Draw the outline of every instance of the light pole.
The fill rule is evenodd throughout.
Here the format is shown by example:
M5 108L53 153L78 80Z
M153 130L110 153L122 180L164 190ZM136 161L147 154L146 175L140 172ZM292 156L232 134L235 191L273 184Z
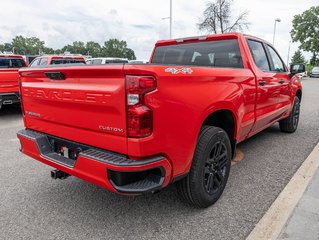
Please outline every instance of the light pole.
M275 42L276 29L276 26L277 22L281 22L281 19L280 18L276 18L275 20L274 27L273 40L273 46Z
M172 0L170 0L170 38L172 38L172 14L173 8L172 10L173 7Z
M291 44L291 39L289 42L288 53L287 62L287 66L289 66L290 50Z
M164 20L168 19L170 20L170 24L169 33L170 38L172 38L172 25L173 15L172 17L173 11L173 5L172 0L170 0L170 17L166 17L161 19Z

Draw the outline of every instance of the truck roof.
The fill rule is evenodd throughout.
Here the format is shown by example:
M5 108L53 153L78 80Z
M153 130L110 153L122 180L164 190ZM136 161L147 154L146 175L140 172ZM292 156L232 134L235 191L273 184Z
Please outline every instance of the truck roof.
M38 58L41 57L46 57L53 58L62 59L66 58L71 59L83 59L85 58L81 55L40 55L42 56L38 56Z
M4 57L9 58L7 57L12 58L23 58L23 56L22 55L12 54L5 54L1 53L0 56L0 58L6 58Z
M257 40L265 42L271 45L270 43L264 40L254 36L237 32L233 32L229 33L217 34L205 35L197 36L182 38L175 39L161 40L156 43L156 46L160 46L171 45L175 44L188 42L205 41L213 40L232 39L236 39L242 37L248 37Z

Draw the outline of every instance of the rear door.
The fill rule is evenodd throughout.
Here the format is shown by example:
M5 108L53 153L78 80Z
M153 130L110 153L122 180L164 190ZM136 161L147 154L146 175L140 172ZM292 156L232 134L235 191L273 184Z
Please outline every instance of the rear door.
M52 68L35 69L31 68L20 71L21 79L22 100L24 109L24 116L26 128L84 144L109 150L125 154L127 149L126 142L126 117L125 94L125 81L122 64L117 66L82 66L72 67L68 66Z
M290 85L290 79L288 70L281 58L280 56L274 48L267 44L266 47L270 60L271 65L271 69L274 74L274 79L279 82L280 86L280 95L278 99L278 103L277 107L280 114L284 114L290 111L292 103Z
M256 119L255 124L252 130L252 134L266 127L275 120L281 116L282 112L278 108L278 101L280 98L281 89L281 85L278 78L276 73L272 71L272 66L271 61L268 56L266 47L262 42L252 39L248 39L248 45L250 49L254 62L254 70L257 80L257 89L256 112Z

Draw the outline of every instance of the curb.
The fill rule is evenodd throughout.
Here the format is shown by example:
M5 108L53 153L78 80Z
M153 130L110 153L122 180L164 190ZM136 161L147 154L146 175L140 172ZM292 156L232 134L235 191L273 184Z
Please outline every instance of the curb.
M307 158L302 164L290 181L276 199L265 214L258 223L246 239L249 240L263 239L268 240L273 239L277 239L289 218L293 212L295 208L314 175L319 168L319 143L316 146Z

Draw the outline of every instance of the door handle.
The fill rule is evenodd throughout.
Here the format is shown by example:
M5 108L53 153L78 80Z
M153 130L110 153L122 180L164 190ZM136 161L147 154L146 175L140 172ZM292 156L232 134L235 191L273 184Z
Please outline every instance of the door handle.
M282 79L278 82L281 84L285 83L285 81L286 80Z
M266 85L267 82L263 80L259 80L259 85L262 86Z

